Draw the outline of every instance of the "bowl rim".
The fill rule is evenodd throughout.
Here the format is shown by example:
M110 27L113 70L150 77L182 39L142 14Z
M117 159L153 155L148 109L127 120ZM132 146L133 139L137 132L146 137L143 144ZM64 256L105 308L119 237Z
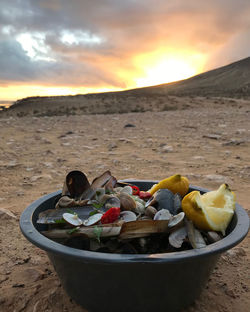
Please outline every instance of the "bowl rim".
M237 219L236 227L225 237L221 240L217 242L200 249L193 249L185 251L179 251L167 253L145 254L126 254L106 253L81 250L65 246L50 239L41 234L35 227L32 221L35 210L43 203L60 194L62 190L59 190L42 197L34 201L25 209L21 215L19 225L22 233L31 243L51 254L55 254L62 257L73 258L75 260L87 262L114 263L133 263L137 262L146 263L164 263L169 262L188 261L196 258L200 258L223 253L227 250L235 246L243 240L249 231L249 218L247 213L237 202L235 212ZM123 182L156 183L159 181L126 179L127 180L119 180ZM202 192L208 192L209 190L198 186L190 185L190 189L198 190Z

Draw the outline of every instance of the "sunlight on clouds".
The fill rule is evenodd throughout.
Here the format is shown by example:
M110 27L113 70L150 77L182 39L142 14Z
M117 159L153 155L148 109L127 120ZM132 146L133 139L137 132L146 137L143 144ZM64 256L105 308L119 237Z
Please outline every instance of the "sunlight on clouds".
M65 30L61 32L61 39L60 37L61 42L68 45L72 45L87 44L92 45L99 44L103 42L103 39L95 35L79 30L73 32L67 31L69 30Z
M16 37L16 40L20 43L22 47L26 52L29 57L34 60L52 61L56 61L50 56L49 55L50 50L49 48L45 43L45 37L46 37L44 33L22 33Z
M187 51L187 52L176 53L168 51L161 50L155 52L143 55L140 55L135 58L135 63L140 71L141 73L139 77L134 79L135 83L137 87L141 87L154 85L171 82L188 78L202 72L205 60L205 56Z

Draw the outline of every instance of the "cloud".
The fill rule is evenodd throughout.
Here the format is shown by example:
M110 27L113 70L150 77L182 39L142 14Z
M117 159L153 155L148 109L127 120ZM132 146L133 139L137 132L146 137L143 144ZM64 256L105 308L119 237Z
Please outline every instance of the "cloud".
M27 83L35 81L44 84L125 87L129 86L128 77L136 73L140 70L134 62L134 56L149 53L161 48L170 49L177 51L188 50L203 54L207 58L206 69L245 57L250 49L249 35L250 23L250 5L249 0L213 0L209 1L181 0L160 1L148 0L104 0L100 1L88 0L81 1L75 0L7 0L1 0L0 7L0 82L18 81Z

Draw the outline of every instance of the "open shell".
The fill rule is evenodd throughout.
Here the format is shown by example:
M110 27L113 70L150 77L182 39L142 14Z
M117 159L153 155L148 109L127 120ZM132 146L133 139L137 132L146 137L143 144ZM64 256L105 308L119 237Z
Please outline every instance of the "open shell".
M86 176L83 172L75 170L68 173L66 177L66 184L68 191L71 196L71 197L76 198L80 197L82 193L88 189L89 189L90 185L90 184Z
M154 216L154 220L168 220L168 221L170 220L172 216L170 212L166 209L162 209L158 211Z
M121 221L122 220L126 222L136 221L137 217L135 213L131 211L122 211L120 214Z
M83 222L83 225L86 226L91 226L97 224L101 219L103 214L101 213L97 213L91 216Z
M177 248L181 248L182 245L184 241L185 241L188 234L187 235L187 231L186 227L182 227L172 232L169 236L169 242L172 247Z
M75 226L79 226L83 224L82 220L79 218L78 218L77 214L68 213L64 213L63 215L63 219L68 223L71 225Z
M169 222L169 228L174 228L172 227L176 228L178 225L179 227L184 224L184 220L185 214L184 212L180 212L179 214L172 216Z

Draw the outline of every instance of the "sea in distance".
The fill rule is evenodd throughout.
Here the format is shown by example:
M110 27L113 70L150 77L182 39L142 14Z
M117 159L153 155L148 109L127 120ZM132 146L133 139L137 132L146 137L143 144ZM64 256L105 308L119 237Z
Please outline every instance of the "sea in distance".
M0 101L0 111L4 109L6 109L10 107L14 102L15 101L1 100Z

